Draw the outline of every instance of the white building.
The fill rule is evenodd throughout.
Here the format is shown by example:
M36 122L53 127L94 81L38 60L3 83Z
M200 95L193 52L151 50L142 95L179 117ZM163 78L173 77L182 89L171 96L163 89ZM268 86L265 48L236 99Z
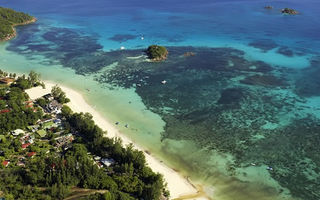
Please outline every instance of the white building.
M11 132L13 136L17 136L21 134L24 134L26 132L21 129L17 129Z
M114 159L110 158L111 159L106 158L102 158L104 159L101 159L101 161L104 165L108 167L114 164L115 163Z
M48 104L47 107L47 108L50 113L54 113L57 114L61 113L61 111L62 105L57 102L59 101L54 100Z

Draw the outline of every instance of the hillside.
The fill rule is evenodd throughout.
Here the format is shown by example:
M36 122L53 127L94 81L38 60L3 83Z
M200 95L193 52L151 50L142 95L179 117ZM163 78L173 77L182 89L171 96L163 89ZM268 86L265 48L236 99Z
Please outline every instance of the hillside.
M14 27L15 26L19 25L23 25L31 23L36 21L36 18L33 17L27 14L22 12L18 12L11 9L0 7L0 41L4 41L12 39L16 34Z

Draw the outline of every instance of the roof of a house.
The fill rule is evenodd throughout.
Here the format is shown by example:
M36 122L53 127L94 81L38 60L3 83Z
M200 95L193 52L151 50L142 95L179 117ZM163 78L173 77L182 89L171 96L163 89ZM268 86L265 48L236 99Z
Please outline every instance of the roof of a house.
M53 121L48 121L50 122L46 122L41 125L45 128L49 128L53 126L54 125L55 125Z
M5 84L11 83L15 81L15 79L11 78L1 78L0 81L2 83L7 83Z
M102 158L104 159L101 159L101 162L105 165L109 167L111 165L115 163L114 159L110 158L111 159L106 158Z
M13 131L13 134L20 135L18 134L23 134L26 132L21 129L17 129Z
M50 104L50 106L56 108L61 109L62 108L62 104L60 104L57 100L53 100Z
M42 129L43 130L38 130L37 133L41 136L39 137L44 137L46 135L46 131Z
M2 163L2 165L7 166L9 166L7 165L11 162L10 161L4 160Z
M17 166L25 166L25 163L20 161L20 162L17 163Z
M24 143L26 144L22 144L21 147L24 149L31 145L31 143Z
M10 109L3 109L5 110L1 110L0 113L6 113L10 112Z
M36 155L36 152L30 152L26 155L29 157L33 157L32 156Z
M52 97L52 94L50 93L46 94L43 96L45 98Z

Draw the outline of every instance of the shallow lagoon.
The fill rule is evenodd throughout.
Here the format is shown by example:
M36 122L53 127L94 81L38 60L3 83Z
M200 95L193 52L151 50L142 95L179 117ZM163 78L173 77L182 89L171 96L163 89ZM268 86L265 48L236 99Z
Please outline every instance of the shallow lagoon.
M293 199L293 197L310 200L319 198L319 174L320 162L318 145L320 132L319 123L320 110L319 53L319 23L315 19L320 16L316 11L318 2L254 2L242 1L214 2L202 1L195 4L191 1L178 2L169 6L137 2L125 3L121 1L113 2L98 1L90 5L85 1L72 1L54 6L48 6L53 2L38 2L30 0L24 1L4 1L4 5L33 13L40 19L36 24L19 28L19 37L1 46L0 65L5 70L17 72L28 72L31 68L42 73L43 78L60 82L80 91L88 101L110 120L120 122L119 129L150 151L193 180L206 185L205 190L217 199ZM168 61L161 63L150 63L145 61L143 48L152 43L157 43L169 46L170 55ZM277 10L288 5L304 11L299 16L282 16ZM264 4L272 4L276 8L270 12L263 9ZM185 56L185 52L194 52L196 56ZM129 51L116 51L124 45ZM161 80L168 80L166 85L161 84ZM124 127L126 123L130 124L128 129Z

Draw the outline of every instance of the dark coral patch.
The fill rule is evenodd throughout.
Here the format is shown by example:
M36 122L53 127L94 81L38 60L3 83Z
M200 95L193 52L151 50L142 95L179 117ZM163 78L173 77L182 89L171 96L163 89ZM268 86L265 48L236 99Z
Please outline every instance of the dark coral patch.
M266 52L267 51L271 50L279 46L278 45L278 44L273 41L274 40L266 39L262 39L260 40L255 40L249 43L249 46L251 46L255 48L257 48L261 50Z
M281 54L285 56L290 57L294 56L294 52L287 47L283 46L284 47L280 47L277 51L277 53Z
M320 57L314 57L310 62L310 67L307 68L302 71L304 72L299 73L299 77L295 82L295 92L299 95L303 97L305 97L320 96L320 67L319 69L320 63Z
M136 39L138 37L137 35L125 34L117 34L107 39L114 41L115 41L120 43L125 42L127 41Z
M228 89L224 89L221 93L221 95L217 103L220 104L228 105L233 104L237 104L244 98L244 94L243 89L239 88L226 88Z
M287 85L285 81L284 80L271 75L251 75L253 76L249 76L242 80L240 82L244 84L251 85L267 86L274 87L281 86L285 86Z

